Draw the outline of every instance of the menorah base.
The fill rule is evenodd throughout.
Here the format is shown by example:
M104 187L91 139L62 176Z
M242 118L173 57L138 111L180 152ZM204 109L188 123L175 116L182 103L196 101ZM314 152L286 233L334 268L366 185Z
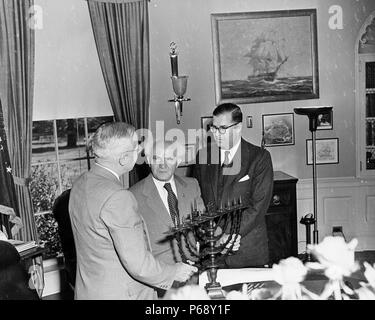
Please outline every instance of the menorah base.
M206 284L205 288L207 291L207 293L210 298L210 299L217 300L225 300L225 298L224 293L220 284L219 283L215 284L211 284L209 283L207 284Z

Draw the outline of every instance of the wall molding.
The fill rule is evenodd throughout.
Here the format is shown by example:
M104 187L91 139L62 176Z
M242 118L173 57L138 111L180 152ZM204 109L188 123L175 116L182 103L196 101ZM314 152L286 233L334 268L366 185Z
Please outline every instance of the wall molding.
M359 243L356 249L359 251L364 250L375 250L375 178L342 177L332 178L318 178L317 189L317 209L319 240L320 242L325 236L332 235L332 226L342 226L347 242L353 238L357 238ZM308 179L300 179L297 183L298 248L300 253L305 251L306 247L306 232L305 227L299 223L300 218L308 213L313 212L313 178Z

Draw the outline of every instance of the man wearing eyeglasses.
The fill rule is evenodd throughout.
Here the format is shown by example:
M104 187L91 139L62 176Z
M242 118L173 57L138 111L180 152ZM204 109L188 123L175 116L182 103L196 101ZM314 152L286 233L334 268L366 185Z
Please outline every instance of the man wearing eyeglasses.
M272 196L273 180L273 169L271 157L268 151L252 144L242 138L242 122L243 118L241 110L236 104L226 103L218 106L213 112L213 122L210 129L214 139L215 143L200 151L197 157L197 162L194 168L194 174L200 185L203 199L207 207L219 208L232 203L240 198L243 204L249 206L242 214L240 230L241 239L239 251L234 254L227 256L223 264L224 268L260 267L265 265L269 262L268 241L265 217ZM223 230L224 233L229 233L229 230Z
M157 259L152 255L146 226L138 212L138 203L130 191L124 189L120 181L120 176L131 170L134 166L139 151L138 138L134 127L125 123L118 122L105 124L98 128L91 139L91 147L95 157L95 164L92 169L79 177L75 182L71 191L69 203L69 211L77 256L77 267L75 289L75 299L92 299L96 300L111 299L157 299L156 292L153 287L165 289L169 289L174 281L185 282L198 268L183 263L173 264L167 264Z

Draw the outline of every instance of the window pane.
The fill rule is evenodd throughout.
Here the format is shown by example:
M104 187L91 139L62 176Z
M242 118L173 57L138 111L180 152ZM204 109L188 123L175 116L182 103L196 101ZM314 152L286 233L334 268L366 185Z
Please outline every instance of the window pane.
M73 184L76 179L80 175L88 170L87 160L81 160L79 161L75 161L65 162L61 163L62 184L63 190L65 190L72 187Z
M96 131L97 128L102 124L108 122L112 122L114 121L114 117L112 116L106 116L104 117L99 117L87 118L88 132L89 135Z
M46 259L54 257L58 254L62 253L61 242L58 233L58 225L52 213L47 213L49 214L44 214L36 216L35 218L38 235L40 240L44 241L46 244L47 251L44 255L44 259Z
M30 185L30 190L34 209L34 213L51 210L55 197L59 194L58 181L58 173L57 164L43 164L39 165L32 165L31 171L32 179Z
M52 161L56 161L56 155L54 134L53 125L53 121L33 121L32 136L32 163L41 162Z
M74 119L57 120L57 129L58 143L59 157L61 160L65 160L80 159L87 156L86 155L85 128L84 123L84 118Z

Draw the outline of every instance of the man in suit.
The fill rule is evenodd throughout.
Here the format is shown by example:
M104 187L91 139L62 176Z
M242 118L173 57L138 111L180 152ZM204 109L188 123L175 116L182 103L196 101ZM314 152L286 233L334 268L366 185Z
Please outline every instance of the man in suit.
M254 267L260 267L268 263L269 255L265 215L268 209L272 195L273 181L273 171L272 162L269 152L244 140L241 135L243 118L241 110L236 104L226 103L218 106L213 113L213 122L211 129L215 143L200 151L197 157L197 163L194 168L194 175L199 182L202 193L202 197L206 206L216 208L241 198L242 203L249 206L243 213L240 227L241 243L240 249L236 254L227 256L224 263L224 267L231 268Z
M196 179L189 177L175 175L175 171L185 154L184 147L177 142L157 141L145 148L145 153L147 161L151 169L150 175L130 188L130 190L134 195L137 200L139 207L139 212L144 219L148 228L153 255L167 263L173 263L182 260L181 253L182 249L186 258L192 261L196 261L196 258L191 254L187 248L187 240L195 247L195 238L190 234L181 237L181 246L180 249L175 238L166 236L165 232L169 231L171 227L175 226L190 214L193 207L202 212L205 210L201 194L200 188ZM234 251L238 250L240 243L240 237L237 237L232 249ZM228 236L224 236L219 239L219 244L223 244L227 240ZM230 240L226 247L230 247L232 243Z
M95 164L90 171L83 174L75 182L70 193L69 210L77 256L77 265L75 289L75 299L156 299L156 292L153 287L169 289L174 281L184 282L198 269L183 263L169 265L154 258L150 250L145 226L138 212L138 205L132 193L122 187L120 176L132 169L135 163L139 149L137 135L133 126L119 122L106 124L98 128L91 140L91 147L95 157Z
M196 206L198 210L203 211L204 207L198 183L195 178L184 177L175 175L175 171L179 163L180 155L184 152L179 144L166 141L157 141L145 147L145 153L147 161L151 169L151 173L144 179L140 181L130 188L139 205L139 212L144 219L148 228L152 250L154 256L169 264L182 260L176 240L171 237L167 237L165 233L178 224L192 212L192 208ZM194 239L190 238L192 245L195 246ZM186 250L183 251L188 254Z

